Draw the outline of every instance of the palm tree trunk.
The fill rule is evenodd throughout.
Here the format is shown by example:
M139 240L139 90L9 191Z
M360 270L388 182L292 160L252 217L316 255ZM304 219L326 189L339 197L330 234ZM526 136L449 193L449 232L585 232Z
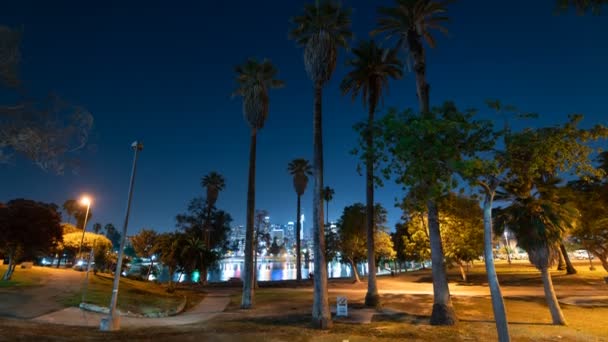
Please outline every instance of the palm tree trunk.
M365 298L365 306L378 307L380 304L380 300L377 287L376 272L374 234L374 181L373 168L374 164L373 143L373 130L375 106L375 97L370 94L370 98L368 124L366 138L367 149L366 154L366 214L367 241L368 281L368 289Z
M301 267L301 241L300 237L301 223L301 197L299 194L297 197L297 210L296 241L296 278L298 282L302 280Z
M504 301L494 264L493 249L492 211L493 199L498 182L495 181L486 188L485 193L483 218L484 220L484 254L485 266L489 284L494 315L499 342L509 342L510 338Z
M566 268L566 262L565 264L564 256L560 248L558 251L558 263L557 270L565 270Z
M426 115L430 110L430 87L426 81L426 69L425 52L422 43L422 37L414 30L410 30L408 33L408 45L414 61L414 65L413 66L416 77L416 83L419 106L421 113Z
M254 297L253 280L254 271L253 259L254 247L253 245L255 197L255 179L256 157L256 137L257 133L256 129L252 129L251 135L248 182L247 204L246 225L245 258L244 270L243 289L241 308L248 309L253 307L253 295Z
M543 283L546 301L552 316L552 321L554 325L567 325L560 306L555 293L550 273L548 267L541 268L541 275Z
M574 267L569 257L565 246L563 242L561 242L560 245L560 249L565 261L567 273L569 275L575 274L578 272L577 271Z
M445 266L443 249L441 239L439 223L438 210L436 203L432 200L428 200L427 202L429 233L431 252L432 268L433 284L434 302L430 321L431 325L453 325L458 321L452 304L449 290L446 270Z
M332 323L328 300L327 277L327 265L325 261L325 242L323 218L323 204L321 195L323 187L323 153L322 130L322 82L317 81L315 85L315 97L313 123L313 175L314 179L313 196L313 229L314 251L314 293L312 315L312 323L315 328L326 329L331 327Z
M328 216L329 214L328 210L329 200L326 200L326 223L329 227L329 220Z
M352 258L348 258L349 263L352 269L354 282L357 283L361 282L360 281L360 279L356 265Z

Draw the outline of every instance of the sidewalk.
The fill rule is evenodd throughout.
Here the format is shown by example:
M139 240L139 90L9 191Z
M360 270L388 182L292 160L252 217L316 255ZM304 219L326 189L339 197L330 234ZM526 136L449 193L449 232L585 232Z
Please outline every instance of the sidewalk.
M211 319L224 311L230 300L230 292L217 292L209 293L200 303L193 308L178 315L164 318L140 318L121 316L121 328L128 328L170 326L191 324L205 321ZM101 319L105 316L104 314L86 311L73 307L71 307L34 318L32 321L36 322L56 324L76 326L82 326L99 327Z

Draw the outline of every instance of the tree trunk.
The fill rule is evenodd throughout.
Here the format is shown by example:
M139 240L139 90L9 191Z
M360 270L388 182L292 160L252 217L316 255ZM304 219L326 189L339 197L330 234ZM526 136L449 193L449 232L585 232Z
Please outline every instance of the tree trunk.
M254 221L255 199L255 179L256 157L256 129L252 129L251 136L248 183L247 203L246 226L246 233L243 288L241 308L246 309L252 308L254 303L253 274L254 276L253 264L254 248L253 244L254 236Z
M148 269L147 276L146 274L146 279L144 280L148 281L149 279L149 277L152 271L153 265L153 261L151 257L150 259L150 265Z
M504 301L494 264L493 247L492 210L494 194L499 182L495 181L485 190L485 196L483 208L484 232L484 256L485 266L489 284L494 315L499 342L506 342L510 341L510 337Z
M572 263L570 259L565 246L563 242L561 242L560 245L560 249L565 261L567 273L569 275L576 274L577 272Z
M328 226L329 229L329 217L328 219L329 211L328 209L329 201L328 199L326 202L326 223Z
M9 261L7 269L4 274L2 278L3 281L7 281L11 279L14 268L15 258L15 254L14 250L10 250L8 255L9 257Z
M558 251L558 263L557 270L565 270L566 268L565 258L563 253L560 248Z
M312 315L312 323L313 327L321 329L326 329L331 327L332 323L328 300L327 277L327 265L325 261L325 246L323 204L321 195L323 187L323 154L322 131L322 82L317 81L315 85L315 96L313 126L313 175L314 179L313 200L313 229L314 251L314 293Z
M374 165L373 142L373 130L375 106L375 97L370 93L368 124L366 135L366 142L367 146L366 157L366 221L367 241L368 281L368 287L365 299L365 306L378 307L380 304L380 298L378 293L376 277L376 271L374 235L374 182L373 169Z
M361 282L360 279L356 265L353 260L354 259L348 258L349 263L352 269L353 275L353 279L355 283L359 283Z
M467 282L467 273L464 267L462 262L460 261L458 261L459 271L460 269L461 278L463 282Z
M543 283L546 301L552 316L552 321L554 325L567 325L555 293L550 273L548 267L544 267L546 268L541 269L541 275Z
M301 241L300 237L301 223L301 197L299 194L297 197L297 213L296 236L296 278L299 283L302 279L301 268Z
M434 302L430 321L431 325L453 325L458 321L451 301L445 265L439 225L438 209L434 201L430 200L427 203L429 232L429 236L431 249L432 271Z
M424 115L430 111L430 87L426 81L426 69L425 52L422 43L422 37L414 30L410 30L408 33L408 46L414 62L413 66L416 77L417 96L418 98L420 111Z

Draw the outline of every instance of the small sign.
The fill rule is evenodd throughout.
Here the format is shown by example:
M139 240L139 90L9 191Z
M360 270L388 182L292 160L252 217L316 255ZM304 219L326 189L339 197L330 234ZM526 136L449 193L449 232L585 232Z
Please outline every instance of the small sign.
M348 311L347 298L345 297L339 296L341 297L337 297L337 306L336 315L345 317L348 316Z

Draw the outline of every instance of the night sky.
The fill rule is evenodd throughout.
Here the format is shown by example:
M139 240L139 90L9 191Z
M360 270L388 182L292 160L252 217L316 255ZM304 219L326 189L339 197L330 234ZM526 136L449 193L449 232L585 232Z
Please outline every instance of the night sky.
M23 28L21 76L30 91L41 98L52 90L72 102L86 107L96 118L90 142L92 148L79 154L83 167L78 175L45 173L26 160L18 158L14 165L0 165L0 201L23 197L59 204L88 192L93 198L93 222L122 224L132 159L131 142L139 138L146 144L140 158L131 215L129 235L144 227L164 231L174 230L176 214L184 211L190 198L204 195L199 179L214 169L226 176L227 186L216 205L232 214L235 224L245 224L249 135L249 129L242 115L241 100L230 96L235 86L233 68L251 56L272 59L287 87L271 92L270 118L258 136L256 208L269 210L273 224L295 220L296 195L286 168L289 161L297 157L312 158L312 85L304 71L302 50L288 39L289 18L301 12L304 1L145 1L4 1L0 10L0 24ZM450 5L450 36L437 35L437 48L428 51L428 76L433 104L452 99L462 108L481 108L480 116L490 117L483 101L492 97L542 115L540 119L526 125L547 125L563 122L569 113L584 113L586 127L598 122L608 125L608 53L606 16L578 16L573 13L554 15L554 0L466 1ZM358 140L351 126L367 116L360 101L341 96L337 86L347 71L341 51L339 66L324 93L325 184L335 188L335 199L330 204L329 219L338 219L343 206L365 201L365 181L356 171L357 159L349 153ZM391 5L393 1L342 1L354 8L353 27L356 37L364 40L375 25L377 5ZM393 82L380 114L390 107L417 107L414 76L410 72L401 81ZM376 199L389 209L389 226L393 226L401 214L394 206L395 199L404 193L390 181L376 192ZM302 202L308 230L312 211L311 182Z

